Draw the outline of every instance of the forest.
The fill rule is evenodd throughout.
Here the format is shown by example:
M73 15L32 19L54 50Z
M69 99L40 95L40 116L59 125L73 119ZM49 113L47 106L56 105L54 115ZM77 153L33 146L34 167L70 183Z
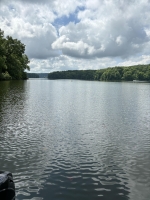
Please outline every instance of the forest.
M27 79L27 72L26 74L25 70L30 70L30 67L28 66L29 60L26 54L25 53L25 46L20 40L14 39L10 36L4 37L4 33L0 28L0 80L9 80L13 79L14 80Z
M105 69L93 70L77 70L59 71L53 72L48 74L48 79L72 79L89 80L108 81L131 81L135 80L144 81L150 81L150 64L146 65L138 65L126 67L110 67Z

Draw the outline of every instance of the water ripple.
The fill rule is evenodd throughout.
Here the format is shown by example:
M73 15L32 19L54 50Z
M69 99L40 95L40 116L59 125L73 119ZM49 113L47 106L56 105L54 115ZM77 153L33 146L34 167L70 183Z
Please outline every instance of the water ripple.
M30 80L28 81L1 82L0 97L0 169L12 171L16 185L17 200L25 199L40 200L47 200L51 199L58 200L68 200L72 199L85 200L97 199L142 200L148 200L150 195L150 126L149 122L150 116L149 96L150 84L116 83L106 83L82 81L50 81Z

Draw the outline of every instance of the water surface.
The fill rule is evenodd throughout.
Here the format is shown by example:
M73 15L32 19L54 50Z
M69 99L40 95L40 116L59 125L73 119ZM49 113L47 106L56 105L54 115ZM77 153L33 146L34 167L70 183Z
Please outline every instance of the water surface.
M95 200L99 199L104 200L150 200L150 84L146 83L119 83L71 80L54 80L30 79L27 81L12 81L0 82L0 170L8 170L13 173L16 186L17 200L29 199L36 200Z

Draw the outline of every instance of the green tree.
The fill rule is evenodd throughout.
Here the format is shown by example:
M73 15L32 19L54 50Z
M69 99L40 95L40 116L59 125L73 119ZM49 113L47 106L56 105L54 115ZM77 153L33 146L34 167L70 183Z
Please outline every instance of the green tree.
M74 79L89 80L93 80L112 81L131 81L135 79L141 80L145 80L150 81L150 65L135 65L137 66L121 67L116 67L104 69L94 70L77 70L61 71L53 72L48 74L48 78L51 79Z
M2 73L3 72L7 69L6 62L6 52L5 45L4 32L2 31L1 30L0 28L0 76Z
M130 70L125 70L124 74L123 75L122 79L128 81L133 81L134 77L133 79L132 71Z
M117 68L110 68L106 69L106 71L102 74L101 79L101 80L106 81L117 81L121 80L121 77L119 71L118 72Z
M9 77L13 79L26 79L27 77L25 70L30 70L29 66L28 65L29 61L27 55L25 55L25 45L20 41L16 39L14 39L10 36L6 36L8 37L4 38L4 32L0 30L0 79L9 79Z

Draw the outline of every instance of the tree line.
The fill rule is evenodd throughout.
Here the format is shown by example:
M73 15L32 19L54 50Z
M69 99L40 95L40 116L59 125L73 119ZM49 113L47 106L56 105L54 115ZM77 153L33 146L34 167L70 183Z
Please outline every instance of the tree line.
M39 78L39 75L36 73L27 73L27 77L30 78Z
M25 46L20 40L14 39L10 36L4 37L4 33L0 28L0 80L7 80L12 79L16 80L23 79L27 79L27 72L26 74L25 70L30 70L29 65L28 67L29 60L26 54L25 53Z
M75 79L88 80L92 80L94 79L94 75L96 71L97 70L70 70L66 71L61 71L53 72L48 74L48 79Z
M53 72L48 74L48 79L72 79L89 80L108 81L131 81L135 80L144 81L150 81L150 64L146 65L138 65L126 67L115 67L103 69L95 70L77 70L59 71Z

